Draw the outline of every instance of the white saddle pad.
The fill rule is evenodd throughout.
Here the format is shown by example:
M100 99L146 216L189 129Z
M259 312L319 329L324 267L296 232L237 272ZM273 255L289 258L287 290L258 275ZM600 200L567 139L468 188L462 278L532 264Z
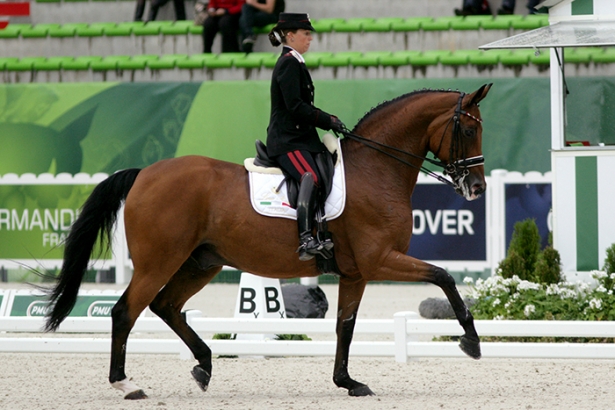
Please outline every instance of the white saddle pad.
M254 165L254 158L249 158L244 161L244 166L249 171L250 194L251 202L255 211L262 215L273 217L280 217L296 220L296 210L289 205L286 183L281 184L284 178L281 168L265 168ZM337 218L343 212L345 205L345 178L342 154L338 138L330 134L325 134L322 140L332 153L338 151L337 159L331 192L325 204L325 219L330 220Z

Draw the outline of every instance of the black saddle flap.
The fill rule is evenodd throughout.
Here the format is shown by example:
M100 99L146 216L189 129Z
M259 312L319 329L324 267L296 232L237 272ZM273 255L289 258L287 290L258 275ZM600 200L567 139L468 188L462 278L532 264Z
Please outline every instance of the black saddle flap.
M318 168L319 175L322 182L320 187L321 203L324 204L332 189L334 173L335 171L335 165L337 158L337 153L331 154L328 150L316 154L314 159Z

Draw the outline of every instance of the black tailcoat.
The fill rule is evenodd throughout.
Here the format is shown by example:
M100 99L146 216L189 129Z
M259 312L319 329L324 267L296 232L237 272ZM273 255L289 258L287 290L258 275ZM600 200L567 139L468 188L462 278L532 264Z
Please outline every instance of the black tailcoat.
M268 127L267 148L269 156L277 156L295 150L306 150L313 153L320 152L326 149L319 137L315 127L327 130L331 130L331 115L319 109L314 106L314 86L307 67L298 59L299 53L285 45L273 71L270 91L271 95L271 107L270 122Z

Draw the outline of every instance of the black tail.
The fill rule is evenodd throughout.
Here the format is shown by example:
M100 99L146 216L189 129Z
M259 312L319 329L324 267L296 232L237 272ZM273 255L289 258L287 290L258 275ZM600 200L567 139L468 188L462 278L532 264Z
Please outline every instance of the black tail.
M112 238L112 231L117 215L122 203L126 198L138 174L141 169L127 169L114 174L96 186L92 193L83 206L79 216L72 226L66 241L62 268L55 287L50 295L50 303L52 307L47 314L47 320L45 326L45 331L55 331L72 310L76 302L78 291L89 262L94 247L99 237L101 246L110 246Z

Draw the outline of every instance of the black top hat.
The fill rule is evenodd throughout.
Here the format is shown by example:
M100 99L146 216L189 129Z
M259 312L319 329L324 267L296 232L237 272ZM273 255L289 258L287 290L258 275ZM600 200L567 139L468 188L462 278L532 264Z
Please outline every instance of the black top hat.
M308 14L304 13L283 13L285 12L279 14L279 19L275 29L281 30L292 29L303 29L313 31L315 31L311 24Z

